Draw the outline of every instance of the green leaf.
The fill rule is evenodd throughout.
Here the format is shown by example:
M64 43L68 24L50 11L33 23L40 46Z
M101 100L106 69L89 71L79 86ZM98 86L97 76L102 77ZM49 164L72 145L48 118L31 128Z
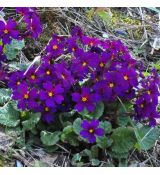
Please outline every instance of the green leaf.
M14 62L8 64L9 70L13 71L16 70L23 70L24 71L29 67L30 63L23 63L15 62L13 63Z
M113 140L112 139L105 136L101 137L97 137L97 144L101 149L105 149L109 147L110 147L113 142Z
M91 152L92 158L98 158L98 154L99 150L97 145L93 145L91 148Z
M44 150L48 153L55 153L55 151L56 151L60 148L56 145L51 145L53 146L44 146Z
M114 130L112 135L111 136L112 140L113 138L112 150L113 152L121 154L121 153L125 153L131 150L134 146L136 142L136 139L133 128L129 127L120 127Z
M34 167L48 167L48 164L45 163L37 160L38 161L35 161Z
M125 110L123 106L121 104L121 106L118 111L118 117L119 115L118 120L119 121L117 121L119 126L126 126L129 122L130 120L129 115L126 114L126 112L127 109L127 112L131 112L133 108L133 105L128 102L129 103L124 103L124 107L125 106L126 110Z
M108 153L110 156L111 157L115 158L121 160L119 159L126 158L127 158L129 154L129 152L119 153L112 151L108 152Z
M44 145L50 146L54 145L59 141L60 137L59 137L61 133L60 131L56 131L52 133L52 132L45 131L41 131L41 140Z
M91 150L87 149L84 149L81 153L81 154L84 158L85 156L89 157L90 160L92 158L92 154Z
M128 116L124 115L120 115L118 118L118 125L121 126L126 126L129 122L130 120Z
M91 159L91 165L94 166L98 166L100 163L101 162L97 159Z
M143 127L137 129L135 134L136 134L138 141L136 144L136 147L142 150L147 150L151 149L154 145L156 141L159 137L160 136L160 132L158 128L155 128L147 126L143 126Z
M76 153L75 155L74 153L72 160L71 159L71 164L74 166L82 166L83 164L83 162L80 162L82 158L81 154L80 153Z
M90 119L99 119L103 114L104 110L104 106L103 102L100 102L96 104L96 107L94 111L90 113L86 108L81 112L79 113L84 117L86 117Z
M94 119L98 119L103 115L104 111L104 103L102 102L100 102L96 104L96 106L95 110L91 113L90 112L90 116L93 116Z
M80 132L82 128L81 129L81 124L82 120L79 118L77 118L73 123L73 129L75 133L79 135Z
M15 40L13 39L11 43L12 44L9 44L5 45L4 50L5 55L6 55L8 60L12 60L16 58L16 57L19 53L20 49L21 51L24 46L25 46L24 41L25 40Z
M160 13L160 10L154 7L145 7L147 8L154 11L158 13Z
M5 103L10 99L11 95L11 90L9 89L1 88L0 91L0 104L4 104Z
M19 123L20 122L19 117L19 112L16 110L15 109L13 106L13 103L11 102L7 104L0 108L0 124L10 127L16 127Z
M30 118L27 120L23 122L22 123L24 130L30 130L34 129L36 125L39 121L41 116L41 113L30 113L29 116L30 114Z
M77 136L74 132L73 130L73 126L70 125L70 126L65 127L63 130L63 131L61 135L61 141L65 143L68 143L73 146L78 146L79 144L78 139L77 141Z
M100 122L100 127L103 128L106 134L110 133L112 130L112 126L110 122L106 121L102 122Z
M97 13L97 14L102 20L106 22L110 22L111 20L111 16L109 15L110 14L104 11L100 11L98 12Z

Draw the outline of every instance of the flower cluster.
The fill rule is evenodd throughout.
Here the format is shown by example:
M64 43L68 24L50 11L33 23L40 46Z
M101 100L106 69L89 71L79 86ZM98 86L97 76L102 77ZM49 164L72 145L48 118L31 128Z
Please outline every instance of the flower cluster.
M158 114L157 110L158 102L158 98L156 97L160 96L159 88L160 86L160 80L158 75L156 71L154 70L153 70L150 76L143 80L142 81L141 86L138 97L136 101L135 108L136 114L136 118L140 120L140 119L144 119L148 117L150 126L152 126L156 125L156 118L160 118L160 114Z
M139 120L146 119L150 121L150 124L155 125L155 118L159 117L157 110L159 91L158 87L159 85L159 80L158 76L155 72L149 77L144 77L142 71L137 69L139 65L137 62L130 54L126 46L119 40L102 40L84 35L79 27L75 27L72 32L72 36L68 37L58 36L54 34L45 49L46 53L43 57L40 65L31 67L27 72L19 71L14 72L11 76L9 85L12 89L13 93L13 99L18 101L18 108L22 110L29 110L42 113L42 117L45 122L50 123L54 120L55 116L64 111L70 111L74 109L78 112L82 112L85 108L90 112L94 111L96 106L99 102L103 102L106 105L117 101L117 96L124 101L133 101L135 104L135 108L134 117ZM93 121L89 124L85 120L81 127L85 130L81 132L81 136L93 142L95 141L95 135L103 135L103 131L99 129L95 129L99 126L98 121ZM24 15L29 12L22 9Z
M16 22L15 20L10 18L6 21L2 18L0 21L0 75L1 75L0 79L2 80L6 79L3 77L7 77L7 66L6 68L2 67L2 65L5 61L7 64L7 58L5 54L5 46L6 44L10 44L13 39L17 40L21 40L27 37L37 38L41 33L42 31L42 27L40 21L40 19L37 13L35 8L22 7L24 8L17 7L15 11L21 15L23 20L26 25L24 28L25 29L20 29L21 23L22 25L21 19L20 22ZM1 8L0 10L2 10L5 8Z
M42 28L41 24L40 19L36 11L36 8L26 7L17 7L16 10L16 12L20 14L23 18L23 20L26 25L26 33L25 31L22 35L23 37L30 36L28 37L38 38L38 37L42 32Z

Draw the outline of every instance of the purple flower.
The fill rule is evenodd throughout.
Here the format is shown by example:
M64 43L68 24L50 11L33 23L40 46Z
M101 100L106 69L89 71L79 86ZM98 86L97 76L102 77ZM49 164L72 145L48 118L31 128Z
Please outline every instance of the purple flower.
M121 96L123 92L126 92L128 88L128 86L126 86L125 81L121 75L117 72L107 72L109 73L105 73L105 75L103 83L105 87L105 92L104 96L106 97L106 100L111 100L115 99L116 96Z
M3 48L0 44L0 63L1 61L5 62L6 60L6 54L5 56L3 52Z
M64 99L64 97L62 95L64 91L64 90L61 86L60 84L54 85L50 82L47 82L43 84L43 86L44 90L41 90L40 95L40 99L44 101L45 101L45 103L47 107L51 107L55 108L56 104L61 104Z
M8 86L14 90L15 88L15 90L22 84L23 78L22 79L24 72L25 71L17 71L15 72L14 72L10 75L9 80L10 80L8 84Z
M95 108L96 102L98 102L100 100L100 96L99 95L95 93L91 93L91 92L90 88L86 87L84 87L81 89L81 93L72 93L72 100L78 104L75 105L75 109L79 112L83 111L86 108L88 111L93 112Z
M94 119L90 121L84 120L83 121L81 125L81 126L83 129L83 131L82 129L80 133L81 137L82 137L88 140L90 142L88 143L92 143L96 142L96 137L98 137L96 136L101 137L105 134L104 129L100 128L99 125L99 121Z
M95 38L91 38L87 36L82 36L82 40L83 44L88 45L92 47L93 46L97 46L101 43L99 39Z
M14 20L11 19L10 18L6 24L2 21L0 21L0 36L2 40L3 44L9 44L11 41L11 39L18 39L19 32L16 30L17 24Z
M52 65L46 61L47 62L42 63L38 70L37 69L37 74L40 78L41 77L42 80L47 80L45 79L50 80L54 80L55 75L54 70Z
M125 69L127 68L123 68L120 70L120 74L122 74L122 77L125 81L125 85L129 87L129 86L134 87L136 87L138 84L138 75L134 69L133 68Z
M0 81L2 81L6 80L7 74L6 70L4 70L6 69L2 67L1 62L0 64Z
M18 100L18 108L24 110L28 109L32 109L36 108L38 104L37 105L36 98L38 97L37 90L35 88L31 89L28 88L27 85L23 84L21 84L17 90L13 91L13 98L14 100Z
M56 77L60 80L60 84L61 82L65 88L70 88L71 86L74 82L74 80L71 74L71 71L67 70L66 65L64 62L60 62L62 63L55 64L54 69L55 67L55 74L58 76Z
M23 16L27 15L29 12L30 8L24 7L16 7L16 12L21 14Z
M72 36L76 37L80 37L80 39L83 35L83 33L80 27L78 26L76 26L72 29L71 34Z
M151 118L151 114L150 116L151 113L154 114L156 113L157 102L153 101L148 95L144 94L140 96L136 101L134 108L135 108L136 116L135 118L139 120L145 119L147 118Z
M40 79L39 81L39 76L36 70L36 67L31 67L28 71L24 76L29 83L39 83Z
M36 16L38 15L33 15L31 19L28 17L25 18L25 21L27 25L26 27L27 29L27 34L31 37L35 38L35 39L39 37L39 36L42 32L42 28L41 23L39 17Z
M46 106L43 102L39 107L39 110L38 108L37 112L41 112L42 114L42 120L47 123L49 124L53 122L55 118L55 114L53 114L57 111L56 110L55 108Z
M95 68L96 66L96 62L94 61L95 57L94 55L90 53L86 53L82 51L76 58L72 60L71 70L75 76L76 77L80 80L81 80L85 77L91 72L92 72L93 69L90 68Z
M26 27L27 31L23 34L23 37L26 37L27 36L35 38L35 39L39 37L38 36L42 33L42 28L39 16L38 15L36 12L36 8L30 7L17 7L16 10L16 12L21 14L23 16L23 20L26 25Z
M73 37L73 38L66 39L68 40L66 41L68 49L66 50L70 53L74 52L72 53L79 51L79 48L77 42L77 38Z
M59 43L56 39L52 39L46 47L46 52L49 53L54 57L56 57L60 55L61 54L63 54L64 50L64 46L63 42L61 43Z
M102 72L103 72L106 67L107 62L108 64L109 58L109 54L107 53L102 53L102 55L98 57L99 58L94 60L98 63L96 63L97 65L96 70Z
M42 113L42 120L47 123L50 124L54 121L55 117L54 113L49 113L45 112L47 113Z

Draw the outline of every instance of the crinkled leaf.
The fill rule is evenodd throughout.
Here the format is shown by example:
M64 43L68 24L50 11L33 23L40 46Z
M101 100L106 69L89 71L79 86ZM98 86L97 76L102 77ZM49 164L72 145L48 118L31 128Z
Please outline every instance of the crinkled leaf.
M129 154L129 152L126 152L120 153L112 151L109 151L107 152L110 156L111 157L118 159L127 158Z
M77 136L74 132L73 130L73 126L68 126L64 128L62 133L61 136L61 141L65 143L68 143L73 146L78 146L79 144L78 139L77 141Z
M105 136L101 137L98 137L97 140L97 144L101 149L105 149L109 147L110 147L113 142L114 141L110 138Z
M128 114L126 112L127 109L127 112L131 112L133 108L133 105L132 104L128 102L129 103L124 103L125 108L125 110L123 106L120 107L118 111L118 117L119 115L118 120L118 125L121 126L125 126L129 123L130 119Z
M82 166L83 164L83 162L81 162L82 157L80 153L76 153L78 154L74 154L72 159L71 164L74 166Z
M4 46L6 47L4 49L5 55L6 55L8 60L12 60L16 58L16 57L19 53L20 49L21 51L24 46L25 46L24 41L25 40L15 40L13 39L11 43L12 44L8 44Z
M0 91L0 104L3 104L9 100L11 96L11 90L9 89L1 88Z
M103 114L104 110L104 106L103 102L100 102L96 104L96 107L94 111L90 113L86 108L81 112L79 113L84 117L86 117L90 119L99 119Z
M50 146L54 145L59 141L61 132L60 131L56 131L52 133L52 132L45 131L41 131L41 140L44 145Z
M102 122L100 122L100 127L103 128L106 134L110 133L112 129L112 126L110 122L106 121Z
M91 152L92 158L98 158L98 150L99 152L98 147L97 145L93 145L91 148Z
M30 130L34 129L36 125L39 121L41 116L41 113L31 113L29 114L30 118L29 119L24 121L23 123L22 121L23 128L26 130Z
M82 120L79 118L77 118L73 123L73 129L75 133L79 135L80 131L82 130L81 125Z
M90 116L93 116L93 118L98 119L103 115L104 109L104 103L102 102L98 102L100 103L96 104L96 106L95 110L91 113L90 112Z
M31 63L30 62L28 63L21 63L17 62L13 62L9 64L8 63L9 70L13 71L14 70L24 70L24 71L28 68Z
M14 108L12 103L9 103L0 108L0 124L10 127L14 127L18 125L20 121L19 118L19 112Z
M133 148L136 142L136 139L133 128L129 127L120 127L114 130L112 136L111 134L111 139L112 137L113 141L112 148L111 146L113 152L121 154L122 153L123 153L127 152Z
M156 141L159 137L160 136L160 132L158 128L155 128L147 126L143 126L143 127L137 129L135 133L137 137L138 141L136 145L136 147L141 149L143 150L147 150L151 149L154 145Z
M97 159L91 159L91 165L94 166L98 166L100 163L101 162Z

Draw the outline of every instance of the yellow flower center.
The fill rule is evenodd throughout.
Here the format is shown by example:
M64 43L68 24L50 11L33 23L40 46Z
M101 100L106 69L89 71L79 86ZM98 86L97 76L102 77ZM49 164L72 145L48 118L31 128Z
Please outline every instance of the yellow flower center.
M93 129L89 129L89 133L93 133L95 131Z
M48 112L49 110L49 108L47 107L45 107L45 111Z
M124 77L124 80L128 80L129 78L126 74Z
M46 74L49 75L52 73L48 70L47 72L46 70Z
M31 79L35 80L36 76L35 78L35 75L31 75Z
M82 97L82 102L86 102L88 100L87 97Z
M140 107L143 108L144 108L144 104L141 104Z
M73 53L76 49L74 48L72 48Z
M20 85L20 81L19 81L15 84Z
M104 67L104 63L102 61L99 65L101 68Z
M93 46L94 43L92 41L88 44L91 46Z
M115 57L113 54L111 57L112 61Z
M147 92L149 96L151 93L151 91L149 90Z
M6 29L4 31L5 34L8 34L9 31Z
M62 79L65 79L65 77L62 73L61 75Z
M53 47L53 50L55 50L59 47L57 45L53 45L52 49Z
M109 83L109 87L112 88L114 87L114 83Z
M85 62L83 62L82 66L86 66L88 64Z
M53 95L52 91L51 93L50 91L48 94L49 97L52 97Z
M24 98L27 99L29 98L29 95L28 94L24 94Z

